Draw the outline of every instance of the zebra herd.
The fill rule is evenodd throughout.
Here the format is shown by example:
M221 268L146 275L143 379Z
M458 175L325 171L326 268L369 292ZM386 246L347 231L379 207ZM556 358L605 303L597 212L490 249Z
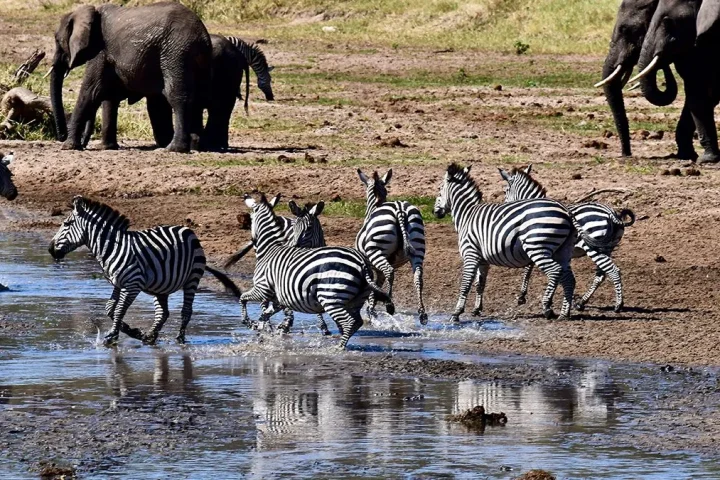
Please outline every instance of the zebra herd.
M322 314L326 314L338 325L341 349L362 325L361 308L367 301L369 318L374 318L376 300L384 303L390 316L396 311L392 298L395 270L408 262L412 268L420 324L428 323L423 298L423 264L426 252L425 228L420 209L405 201L387 201L387 187L392 177L392 169L382 177L375 171L370 177L358 169L358 174L366 190L366 213L353 247L327 246L318 216L323 212L324 202L301 207L292 201L288 204L294 218L281 217L274 212L281 196L271 197L245 195L245 203L251 212L251 241L228 260L226 269L255 247L256 260L252 288L243 294L227 275L206 265L206 258L197 236L188 227L164 226L138 231L129 230L129 220L111 207L83 197L75 197L71 213L51 241L49 252L57 260L84 244L91 250L114 289L105 311L113 322L105 337L105 344L116 343L120 332L153 345L168 317L168 295L182 289L184 296L178 342L184 342L195 294L205 270L211 273L240 300L242 323L248 326L263 325L276 313L284 309L285 318L278 329L289 333L293 323L293 312L317 313L322 333L330 334ZM552 300L559 283L564 291L559 319L570 319L575 283L570 259L585 254L597 265L596 276L589 291L574 306L581 310L606 276L612 280L616 294L615 310L623 307L621 272L610 257L623 236L624 228L635 222L633 213L626 209L616 212L609 206L591 201L569 206L547 198L545 189L530 175L531 168L499 172L507 183L504 203L484 203L479 189L468 168L451 163L444 176L433 210L438 219L450 213L456 230L463 265L460 296L450 319L459 323L472 284L476 283L477 295L473 315L480 315L490 265L526 269L517 303L525 304L530 274L535 266L547 275L548 283L542 299L542 314L553 319ZM155 321L147 334L126 324L122 318L140 291L155 296ZM255 323L248 317L247 302L262 303L260 318Z

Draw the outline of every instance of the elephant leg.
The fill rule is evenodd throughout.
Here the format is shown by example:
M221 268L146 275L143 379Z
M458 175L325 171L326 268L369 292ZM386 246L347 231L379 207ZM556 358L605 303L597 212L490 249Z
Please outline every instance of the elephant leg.
M91 119L86 122L82 137L82 143L83 149L87 147L90 141L95 130L95 120L96 114L93 114Z
M720 159L720 151L718 148L717 130L714 122L714 105L706 95L700 95L696 92L691 93L690 86L686 85L688 92L688 101L701 144L704 150L703 154L699 158L699 163L717 163ZM691 89L696 91L696 88Z
M81 150L84 148L82 135L87 132L89 123L94 124L94 119L101 102L97 98L93 98L88 94L81 94L74 109L68 129L68 137L61 147L64 150ZM81 88L81 92L85 91Z
M208 109L208 120L201 139L200 146L200 150L219 151L225 151L229 146L229 125L232 112L235 100L233 96L230 101L221 105L214 105Z
M104 100L102 103L102 125L101 136L102 140L101 147L104 150L116 150L120 147L117 142L117 120L119 105L119 101L113 100Z
M678 150L676 156L678 159L687 160L696 160L698 157L693 145L693 138L695 130L695 124L689 107L686 101L683 107L676 129L675 137Z
M162 95L147 97L147 109L153 131L154 137L157 147L164 148L168 146L172 140L174 134L172 114L172 109L170 105Z
M191 134L193 130L197 126L199 110L194 103L189 85L192 84L191 79L173 79L169 82L165 82L172 85L170 89L166 94L166 98L173 110L174 124L174 132L173 139L167 147L167 151L182 153L188 153L191 148ZM202 122L201 117L198 121Z

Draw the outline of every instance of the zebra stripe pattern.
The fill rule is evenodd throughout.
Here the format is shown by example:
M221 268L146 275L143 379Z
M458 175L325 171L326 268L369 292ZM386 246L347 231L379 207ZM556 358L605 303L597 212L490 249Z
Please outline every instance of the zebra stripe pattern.
M383 301L391 304L391 298L373 282L371 264L355 249L339 247L325 247L310 249L284 246L279 239L282 235L271 205L263 195L258 203L252 197L246 196L246 205L252 209L252 234L256 248L257 262L253 278L253 288L241 295L242 319L248 323L247 302L271 300L278 304L297 312L310 313L328 313L336 323L341 333L340 347L344 348L351 337L363 324L359 310L372 291Z
M112 325L105 337L105 345L117 342L120 331L151 344L155 342L161 328L168 318L168 296L182 288L184 299L181 315L182 321L177 340L184 344L186 329L192 314L192 306L199 282L206 270L215 276L239 298L240 291L227 276L207 266L204 252L197 237L191 229L179 226L162 226L140 231L129 230L129 219L105 204L81 197L74 197L73 210L50 242L49 253L57 260L83 245L88 247L102 268L105 275L114 288L111 298L106 305L106 313L112 320ZM155 297L155 321L150 332L144 335L139 329L130 328L123 320L125 313L140 292L145 292Z
M480 280L477 285L478 313L482 307L482 298L490 265L512 268L521 268L533 263L548 276L548 285L542 300L543 312L547 319L554 316L551 305L558 282L563 285L564 297L560 318L569 319L575 283L570 263L575 240L575 231L571 217L565 208L558 202L542 199L500 204L483 204L481 192L469 174L470 167L463 168L453 163L448 168L440 187L440 191L435 203L434 212L439 219L451 213L458 236L459 249L463 262L462 280L459 299L452 317L456 323L464 310L468 294L477 272Z
M258 82L258 87L265 95L267 101L273 101L274 97L272 89L272 79L270 73L274 68L268 65L265 55L256 44L250 44L239 38L232 36L228 36L227 39L244 55L250 66L256 74Z
M575 258L587 255L596 264L596 275L588 291L574 304L578 310L582 310L607 275L613 283L615 291L615 311L619 312L624 305L622 280L620 270L611 258L612 253L622 239L625 227L633 225L635 217L634 213L627 208L617 212L609 206L598 202L585 202L567 207L585 234L602 245L591 246L582 238L578 239L573 254ZM501 176L507 183L505 190L505 201L510 202L525 199L546 198L546 190L531 175L532 164L522 170L514 169L509 172L500 169ZM529 265L524 273L521 290L518 300L519 304L525 304L530 277L533 267ZM629 220L625 221L626 216Z
M405 201L397 201L387 202L387 187L392 177L392 168L381 178L376 171L370 178L358 169L360 179L366 187L366 212L363 224L356 238L356 248L369 259L378 274L378 283L381 287L387 279L389 293L392 297L395 269L407 263L411 264L417 297L419 318L422 325L426 325L427 319L423 299L423 265L425 254L425 231L422 216L418 208ZM368 311L370 318L376 317L374 296L370 296Z

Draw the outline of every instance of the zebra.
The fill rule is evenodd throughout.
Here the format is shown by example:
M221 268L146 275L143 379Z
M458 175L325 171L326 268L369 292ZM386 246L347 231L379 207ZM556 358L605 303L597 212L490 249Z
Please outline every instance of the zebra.
M289 201L289 207L295 218L276 216L281 233L280 239L285 245L303 248L314 248L326 246L322 227L317 217L322 211L324 207L324 202L320 202L316 205L308 204L302 209L293 201ZM252 240L228 259L223 268L227 269L238 261L255 246ZM282 323L278 326L279 330L288 333L294 322L292 310L284 308L285 318ZM331 333L322 315L318 313L318 325L323 335L328 337ZM281 195L279 193L269 201L273 209L279 202ZM261 309L266 311L270 302L263 302ZM294 228L299 220L299 228ZM280 311L276 307L274 311Z
M372 278L372 268L367 259L357 250L343 247L323 247L311 249L284 246L281 238L282 234L272 207L263 194L257 202L247 194L244 201L252 211L252 224L251 229L256 248L257 262L253 277L254 287L240 296L243 322L249 322L247 311L247 301L270 301L298 312L311 313L328 313L338 326L341 334L340 348L345 348L348 341L363 323L359 311L372 290L381 301L388 303L388 311L394 312L391 298L376 285ZM269 314L261 315L261 322Z
M450 212L457 232L459 248L463 263L462 278L459 298L451 318L456 323L464 311L466 300L474 279L479 271L479 281L477 285L478 307L475 313L479 314L482 308L482 298L490 265L519 268L533 263L548 276L548 285L542 300L543 315L549 319L555 316L550 304L559 280L563 287L565 297L559 319L569 319L575 284L575 280L570 264L577 231L588 241L584 232L575 226L575 221L562 204L548 199L539 199L500 204L481 203L482 195L473 178L469 176L470 166L463 168L454 163L447 168L434 207L434 215L440 219Z
M366 211L363 224L356 237L355 248L368 258L370 262L378 273L378 283L381 287L387 279L389 295L392 296L395 269L409 262L414 274L414 282L417 295L419 319L422 325L428 324L423 299L423 265L425 254L425 231L422 216L418 208L405 201L397 201L387 202L387 187L392 177L392 168L381 178L376 171L370 178L359 169L357 171L361 181L366 187ZM370 295L368 313L371 319L376 316L374 296Z
M0 154L0 195L10 201L13 201L18 195L17 189L12 179L13 174L8 167L12 161L13 157L13 152L11 152L6 156Z
M632 210L626 208L617 211L605 204L594 202L582 202L567 207L587 235L601 242L601 246L591 248L581 237L576 244L573 253L574 259L586 255L596 264L596 275L589 289L575 304L575 308L582 311L591 297L607 276L613 283L615 291L615 301L614 312L620 312L624 304L621 272L610 256L621 240L625 229L634 224L635 216ZM513 169L509 172L499 169L501 177L507 182L505 190L505 201L509 202L523 199L546 198L546 190L531 176L532 164L524 169ZM518 297L518 304L522 306L525 302L533 265L528 265L525 270L520 293Z
M107 205L81 196L73 198L73 211L64 221L49 245L49 252L55 260L61 260L68 253L84 245L88 247L102 268L105 276L115 289L106 305L106 313L112 320L112 326L105 336L104 343L108 346L118 341L120 331L147 344L154 344L163 325L169 317L168 296L182 288L184 299L181 315L182 321L177 338L178 343L184 343L186 328L191 318L193 301L200 281L205 271L210 272L239 299L241 292L226 275L206 265L206 259L198 238L192 230L181 226L161 226L139 231L129 230L129 219ZM124 314L141 291L155 296L155 320L149 333L145 334L138 329L129 327L123 320Z
M268 66L267 60L261 49L254 43L250 44L237 37L231 36L225 37L244 55L257 77L258 87L265 95L267 101L273 101L274 97L272 89L272 79L270 73L275 68L272 66Z

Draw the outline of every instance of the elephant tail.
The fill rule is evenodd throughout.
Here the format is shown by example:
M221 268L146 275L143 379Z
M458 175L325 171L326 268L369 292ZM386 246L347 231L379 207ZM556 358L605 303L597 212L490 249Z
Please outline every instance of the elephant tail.
M250 80L249 65L246 64L244 68L245 75L246 79L246 89L244 101L244 108L246 116L250 115L249 114L249 110L248 106L250 86ZM240 91L238 91L238 98L243 99Z

